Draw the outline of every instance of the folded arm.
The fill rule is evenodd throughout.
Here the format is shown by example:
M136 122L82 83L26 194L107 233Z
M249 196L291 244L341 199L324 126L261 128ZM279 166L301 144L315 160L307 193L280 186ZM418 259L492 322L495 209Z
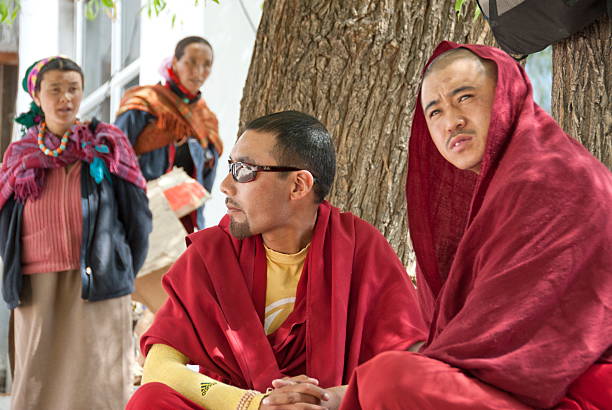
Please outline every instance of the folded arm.
M222 383L205 375L193 371L185 366L191 360L179 351L169 346L161 344L154 344L149 351L144 365L143 384L154 382L163 383L195 403L209 410L238 409L258 410L264 396L261 392L246 390Z

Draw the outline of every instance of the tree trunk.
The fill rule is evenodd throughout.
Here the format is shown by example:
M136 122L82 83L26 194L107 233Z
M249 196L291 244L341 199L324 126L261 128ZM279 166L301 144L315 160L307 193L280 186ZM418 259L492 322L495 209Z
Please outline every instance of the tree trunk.
M567 133L578 140L611 170L612 168L612 51L610 40L612 36L612 19L604 18L582 31L553 46L553 63L552 108L553 116Z
M13 120L15 116L15 103L19 81L18 80L18 68L16 64L0 64L0 150L0 162L1 164L5 152L12 140Z
M332 204L346 211L350 211L370 222L384 234L406 265L413 259L406 227L405 189L407 141L422 68L438 43L443 40L492 44L493 39L483 18L473 19L476 1L466 2L459 17L453 9L455 1L355 0L275 0L265 2L252 59L241 104L240 129L248 121L264 114L290 109L306 112L320 119L332 134L337 152L337 175L329 199Z

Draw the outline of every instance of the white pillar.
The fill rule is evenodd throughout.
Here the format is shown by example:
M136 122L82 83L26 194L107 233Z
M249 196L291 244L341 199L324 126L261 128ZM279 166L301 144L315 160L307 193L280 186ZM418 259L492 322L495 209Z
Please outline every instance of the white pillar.
M30 96L21 88L21 81L28 67L37 60L42 58L60 53L59 24L60 0L22 0L19 20L19 83L16 108L16 112L19 114L27 110L31 101ZM14 125L13 139L19 138L19 124Z

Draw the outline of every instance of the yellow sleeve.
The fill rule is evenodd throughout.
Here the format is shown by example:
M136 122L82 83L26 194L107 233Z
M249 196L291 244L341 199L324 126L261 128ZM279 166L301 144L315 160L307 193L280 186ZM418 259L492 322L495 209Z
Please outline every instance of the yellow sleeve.
M185 366L189 362L189 358L176 349L163 344L155 344L150 349L145 360L142 384L153 382L163 383L188 399L208 410L255 410L259 409L261 401L265 396L261 392L240 389L220 382L202 374L193 371Z

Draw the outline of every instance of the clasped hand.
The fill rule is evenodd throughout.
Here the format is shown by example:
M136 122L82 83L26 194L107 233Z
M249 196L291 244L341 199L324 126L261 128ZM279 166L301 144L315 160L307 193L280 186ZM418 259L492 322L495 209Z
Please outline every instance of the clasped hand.
M341 386L324 389L320 387L318 380L309 377L305 375L295 376L295 377L273 380L272 385L274 389L262 402L259 410L334 410L338 409L346 386Z

